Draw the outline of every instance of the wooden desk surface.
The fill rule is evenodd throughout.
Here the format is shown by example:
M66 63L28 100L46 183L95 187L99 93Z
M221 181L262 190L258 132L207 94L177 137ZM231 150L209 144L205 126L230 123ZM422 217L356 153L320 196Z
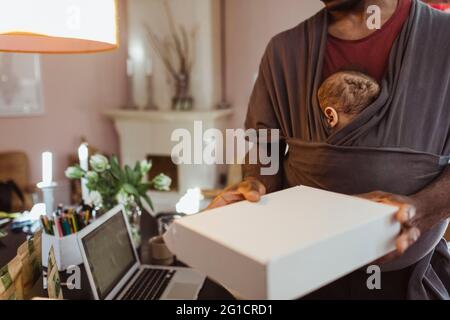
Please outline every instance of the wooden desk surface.
M0 268L4 266L16 256L17 249L26 239L26 235L22 233L12 233L7 226L5 229L8 233L8 236L0 241ZM144 264L151 264L150 258L148 240L158 234L156 220L148 214L144 213L141 220L142 244L141 251L141 262ZM199 300L227 300L234 299L232 295L226 290L224 288L208 279L207 279L199 295ZM36 292L42 291L42 280L40 280L36 290Z

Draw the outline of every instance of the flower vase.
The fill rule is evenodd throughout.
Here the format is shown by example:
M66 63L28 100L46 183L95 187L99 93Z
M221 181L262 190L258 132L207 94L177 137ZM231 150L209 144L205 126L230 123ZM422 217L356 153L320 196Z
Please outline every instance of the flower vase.
M139 206L134 206L126 209L126 215L127 215L130 228L133 245L137 251L140 247L142 242L141 231L141 218L142 212Z
M194 100L190 94L190 79L188 74L184 73L179 73L175 78L175 95L172 100L172 110L177 111L189 111L193 109Z

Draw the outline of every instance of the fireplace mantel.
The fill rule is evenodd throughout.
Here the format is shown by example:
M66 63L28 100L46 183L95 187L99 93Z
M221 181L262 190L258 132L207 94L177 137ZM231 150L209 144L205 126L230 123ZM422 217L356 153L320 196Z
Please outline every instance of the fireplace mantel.
M144 111L120 109L110 111L105 114L114 120L126 120L149 121L156 121L179 122L194 121L198 120L205 121L219 121L232 115L232 109L204 111Z
M120 156L122 163L132 165L151 156L158 157L168 157L167 161L171 161L170 157L173 148L178 142L171 142L171 135L175 129L187 129L194 138L194 121L201 121L203 130L214 128L224 131L228 127L232 114L232 110L189 111L185 112L159 111L137 111L118 109L109 111L105 115L113 120L119 136L120 146ZM213 189L219 187L220 174L226 173L226 166L220 165L193 165L184 164L177 166L178 176L178 190L170 197L166 194L160 197L156 194L152 194L156 206L161 210L169 210L175 205L177 201L187 190L192 188Z

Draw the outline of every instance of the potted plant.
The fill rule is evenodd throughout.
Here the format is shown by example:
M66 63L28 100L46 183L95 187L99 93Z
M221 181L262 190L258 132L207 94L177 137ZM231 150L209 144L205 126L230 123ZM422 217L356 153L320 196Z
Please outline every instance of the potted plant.
M111 160L100 154L96 154L91 157L89 162L91 170L85 171L78 165L68 168L65 173L69 179L86 179L89 192L89 198L85 201L87 205L107 211L119 204L123 205L128 216L135 246L140 247L140 221L141 209L148 205L153 211L153 204L147 193L152 187L157 190L162 191L169 191L172 180L167 176L163 174L158 175L151 181L146 180L147 175L152 166L151 162L145 161L137 162L133 168L128 165L121 167L116 156L111 157Z

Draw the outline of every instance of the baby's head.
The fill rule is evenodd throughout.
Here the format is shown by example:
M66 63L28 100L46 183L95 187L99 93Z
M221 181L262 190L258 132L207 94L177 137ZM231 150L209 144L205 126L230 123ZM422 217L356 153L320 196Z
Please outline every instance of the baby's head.
M353 71L342 71L334 74L325 80L319 89L318 94L319 104L325 116L330 127L334 131L342 128L351 122L362 111L376 100L380 93L380 85L372 78L362 73Z

